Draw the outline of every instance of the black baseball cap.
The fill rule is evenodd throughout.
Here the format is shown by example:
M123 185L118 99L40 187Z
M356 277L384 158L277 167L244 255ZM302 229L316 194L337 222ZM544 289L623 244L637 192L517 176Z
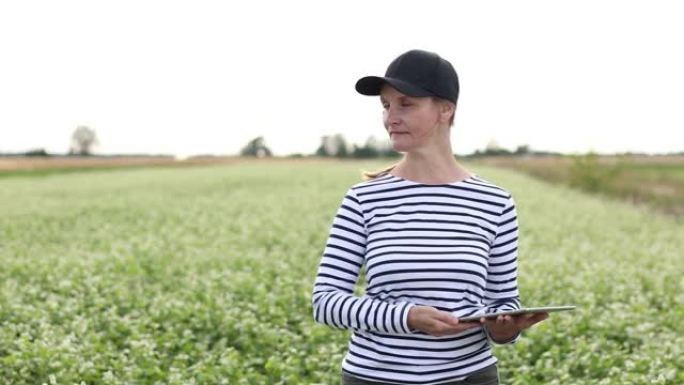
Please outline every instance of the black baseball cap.
M387 83L402 93L411 96L436 96L457 103L459 91L459 83L457 74L450 62L442 58L436 53L415 49L404 53L392 61L388 67L384 77L374 76L367 76L358 80L355 87L358 92L364 95L379 95L382 85Z

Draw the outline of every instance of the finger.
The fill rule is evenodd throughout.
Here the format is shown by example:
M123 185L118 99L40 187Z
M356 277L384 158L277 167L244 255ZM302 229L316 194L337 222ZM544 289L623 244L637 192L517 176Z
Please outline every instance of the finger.
M472 324L476 326L477 326L482 322L483 318L481 318L478 320L463 321L457 317L453 317L456 318L458 320L458 324L461 325L468 324Z
M495 318L487 317L483 317L485 316L481 317L480 316L479 320L472 322L476 322L479 324L488 324L492 322L495 322Z
M459 321L457 317L454 316L450 313L441 311L435 315L435 318L446 324L451 325L458 325Z
M549 314L547 313L540 313L536 315L530 320L534 323L532 324L540 322L549 318Z
M450 330L452 326L449 325L442 322L438 320L434 320L434 321L430 323L430 326L428 330L427 330L429 334L436 336L441 336L446 334Z
M480 323L476 322L464 322L460 324L459 329L461 330L465 330L478 327L481 327Z
M503 316L496 316L498 317L481 318L481 322L482 322L489 326L490 325L496 325L500 323L500 318Z
M537 313L539 314L534 314L534 315L525 319L522 325L523 328L528 328L548 318L550 318L549 317L548 313Z

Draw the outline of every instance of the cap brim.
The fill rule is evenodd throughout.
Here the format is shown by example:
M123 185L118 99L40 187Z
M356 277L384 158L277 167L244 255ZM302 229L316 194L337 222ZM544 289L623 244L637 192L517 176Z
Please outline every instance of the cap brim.
M405 81L394 78L373 76L367 76L358 80L355 86L358 93L365 95L379 95L383 84L388 84L402 93L406 95L419 97L422 96L430 96L435 95L430 92Z

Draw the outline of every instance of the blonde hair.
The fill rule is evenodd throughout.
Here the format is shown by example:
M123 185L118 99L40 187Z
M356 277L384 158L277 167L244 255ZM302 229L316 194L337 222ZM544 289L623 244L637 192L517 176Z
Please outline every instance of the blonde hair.
M399 162L392 164L392 165L382 169L374 171L362 171L362 177L364 181L367 181L375 179L383 175L387 174L399 164Z

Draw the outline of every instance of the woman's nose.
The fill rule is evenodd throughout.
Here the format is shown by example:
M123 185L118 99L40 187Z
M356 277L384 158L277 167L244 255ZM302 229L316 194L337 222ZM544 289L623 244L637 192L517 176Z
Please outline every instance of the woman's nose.
M391 107L387 108L384 113L385 117L385 122L387 126L394 125L400 123L400 119L396 111Z

